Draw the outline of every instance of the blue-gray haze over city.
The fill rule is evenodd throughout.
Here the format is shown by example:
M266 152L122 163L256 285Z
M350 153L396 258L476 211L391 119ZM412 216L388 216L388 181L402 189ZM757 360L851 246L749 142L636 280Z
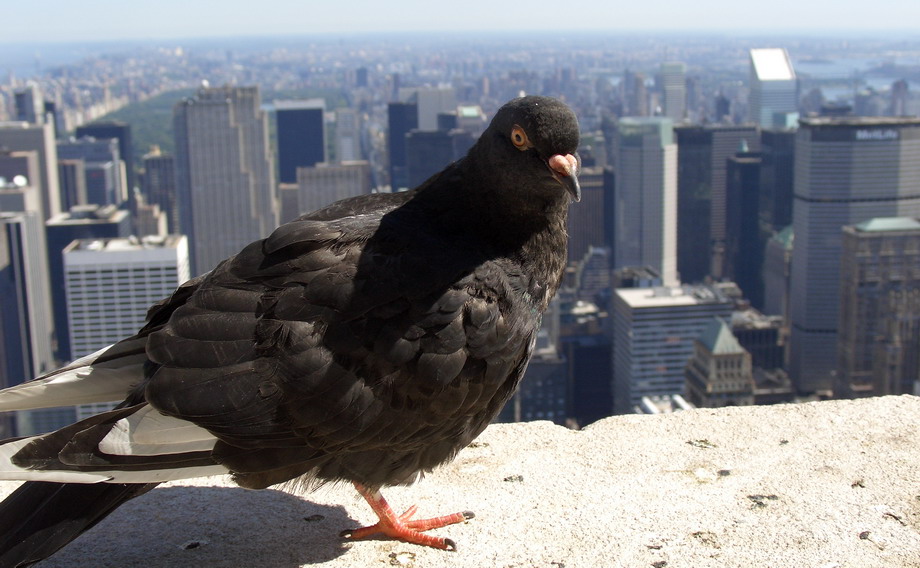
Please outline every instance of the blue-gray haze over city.
M342 36L331 22L321 35L302 35L279 14L278 34L269 36L259 16L247 32L232 26L204 35L201 25L111 34L21 35L0 45L0 150L25 151L3 133L15 121L50 121L56 130L62 216L73 206L97 205L130 211L131 229L67 237L94 239L169 232L187 234L192 277L234 251L204 251L206 228L189 213L196 203L179 180L168 197L154 194L156 175L194 176L196 158L189 149L207 146L214 131L194 131L196 104L224 98L251 115L252 128L226 124L221 136L239 136L247 171L263 171L257 197L246 206L259 211L256 234L350 192L393 191L413 185L461 155L502 103L526 93L560 97L577 112L582 134L583 202L571 206L569 272L550 314L522 390L503 415L504 420L544 419L582 425L614 413L915 392L918 362L904 354L920 348L920 307L891 299L918 293L920 275L886 276L868 300L858 278L868 270L847 261L880 256L877 250L896 250L901 267L916 261L920 191L915 138L920 138L920 40L885 19L864 18L860 33L835 32L860 26L858 19L809 33L800 19L782 33L734 31L719 23L717 31L689 32L664 23L660 32L600 31L597 25L554 26L559 14L548 7L513 31L503 32L488 24L471 33L446 18L437 35L409 17L402 32L374 32L359 25ZM817 316L795 301L817 293L805 284L806 254L835 258L826 292L834 304ZM128 124L128 149L116 143L92 150L116 157L114 168L101 167L80 136L125 139L91 127L111 120ZM47 236L52 296L65 290L59 238L52 221ZM298 163L297 132L320 139L320 158ZM804 233L826 221L833 247L817 252ZM8 386L29 378L21 369L49 370L39 365L6 366L1 377ZM647 337L654 354L616 339L641 335L642 326L657 326ZM821 174L828 169L848 172L834 183L841 194L823 194ZM793 106L771 106L770 89L782 82ZM819 207L828 200L849 203L846 214L830 219ZM865 189L877 169L899 179L880 181L877 195ZM54 304L56 333L68 326L68 312ZM655 29L655 20L638 13L636 29ZM13 182L0 155L0 178L7 187ZM865 200L898 206L859 209ZM58 348L56 364L78 354ZM802 349L822 360L820 365L803 361ZM6 342L29 341L6 330ZM828 164L813 162L818 154L835 157ZM78 340L71 331L56 346ZM721 376L713 360L732 370ZM18 210L4 200L0 213ZM895 239L881 244L859 236ZM143 214L154 220L141 230Z

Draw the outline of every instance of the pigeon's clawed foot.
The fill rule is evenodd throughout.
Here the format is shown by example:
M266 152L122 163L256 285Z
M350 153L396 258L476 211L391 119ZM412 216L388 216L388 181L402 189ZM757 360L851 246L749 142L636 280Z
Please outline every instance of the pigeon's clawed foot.
M456 543L451 539L423 534L425 531L465 521L474 517L474 513L467 511L429 519L411 520L417 510L416 506L412 506L401 515L397 516L379 491L370 489L355 482L356 488L369 504L379 518L378 523L369 526L343 531L340 536L352 540L357 540L380 534L406 542L446 550L457 551Z

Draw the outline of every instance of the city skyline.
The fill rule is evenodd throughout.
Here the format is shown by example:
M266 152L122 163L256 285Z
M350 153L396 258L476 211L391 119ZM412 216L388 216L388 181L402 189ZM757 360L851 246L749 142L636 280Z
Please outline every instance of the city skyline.
M727 0L699 0L693 3L671 4L665 10L655 3L582 2L565 13L557 2L534 0L523 11L520 5L468 0L461 11L416 0L381 3L364 0L352 0L334 10L322 9L292 0L275 0L259 3L256 11L252 2L240 0L185 2L162 0L153 11L145 4L98 2L93 7L54 0L45 3L39 28L35 26L33 9L23 3L10 3L3 8L4 20L23 24L7 28L0 44L54 42L144 40L263 36L430 32L502 32L509 31L600 32L604 31L631 32L657 31L745 33L755 31L779 34L806 33L817 35L858 31L892 31L915 32L920 18L920 5L893 0L878 0L869 7L854 0L840 0L831 11L825 3L780 0L758 7Z

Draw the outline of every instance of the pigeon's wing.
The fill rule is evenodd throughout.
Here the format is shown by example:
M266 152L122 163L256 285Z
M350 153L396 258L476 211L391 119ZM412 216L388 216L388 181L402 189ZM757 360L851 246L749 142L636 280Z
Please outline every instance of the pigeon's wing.
M527 359L535 318L525 318L526 325L509 318L514 276L475 254L445 250L446 240L415 220L410 232L381 220L380 212L329 220L303 219L285 226L218 268L148 341L148 355L156 366L145 391L146 400L163 413L195 422L220 438L213 455L237 474L240 483L263 487L316 469L323 478L355 479L370 485L403 481L444 461L481 431L510 393Z
M35 379L0 391L0 412L107 402L119 402L127 398L133 389L144 382L144 369L147 362L146 348L147 336L151 331L159 328L182 303L194 292L201 280L197 278L184 283L168 298L152 306L148 312L147 323L138 334L73 361L69 364Z

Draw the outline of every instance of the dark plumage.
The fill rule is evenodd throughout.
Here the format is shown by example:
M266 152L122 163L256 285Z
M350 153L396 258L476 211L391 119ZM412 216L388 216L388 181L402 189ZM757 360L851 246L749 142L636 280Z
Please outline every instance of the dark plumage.
M86 401L126 397L120 408L41 437L1 443L0 478L49 480L56 483L28 483L0 506L0 566L26 565L53 553L125 501L148 490L161 481L229 471L240 486L257 489L294 479L353 482L382 519L377 525L347 533L352 539L379 532L421 544L453 549L453 542L418 532L469 518L470 514L456 514L427 522L395 517L378 492L382 486L407 483L449 459L481 433L516 389L528 362L542 314L559 285L566 258L566 216L570 200L579 198L575 153L579 136L576 117L564 104L546 97L524 97L505 104L468 155L410 192L348 198L285 225L206 274L181 286L171 297L150 309L147 325L136 336L37 381L0 393L0 410L55 405L78 394ZM58 380L79 374L77 383Z

